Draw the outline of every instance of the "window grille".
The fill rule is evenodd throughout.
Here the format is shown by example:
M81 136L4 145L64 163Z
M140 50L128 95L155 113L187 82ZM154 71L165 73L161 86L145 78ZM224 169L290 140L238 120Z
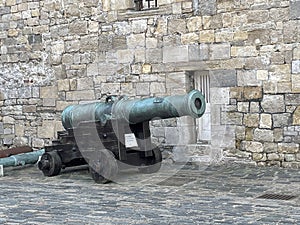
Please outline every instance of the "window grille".
M153 8L157 8L158 7L157 0L134 0L136 10L144 10Z
M196 85L198 89L202 92L205 97L206 103L210 103L210 81L209 77L210 78L208 74L203 74L202 76L202 74L199 76L197 76L197 85Z

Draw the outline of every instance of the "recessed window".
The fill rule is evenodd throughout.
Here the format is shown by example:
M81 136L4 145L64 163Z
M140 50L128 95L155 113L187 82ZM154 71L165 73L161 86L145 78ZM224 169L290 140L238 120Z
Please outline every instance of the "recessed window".
M157 0L134 0L136 10L145 10L149 9L156 8L158 7Z

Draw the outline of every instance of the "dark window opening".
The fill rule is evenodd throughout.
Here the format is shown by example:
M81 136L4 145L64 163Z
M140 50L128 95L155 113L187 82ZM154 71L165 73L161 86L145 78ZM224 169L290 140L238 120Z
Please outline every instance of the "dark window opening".
M145 10L153 8L157 8L158 7L157 0L134 0L136 10L140 11L141 10Z

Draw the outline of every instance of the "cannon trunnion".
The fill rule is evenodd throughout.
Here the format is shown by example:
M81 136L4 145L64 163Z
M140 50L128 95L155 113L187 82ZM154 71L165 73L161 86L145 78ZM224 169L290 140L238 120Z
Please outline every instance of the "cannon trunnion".
M125 98L117 99L113 97L108 97L105 102L101 102L70 106L65 109L62 114L62 124L66 130L58 132L58 139L53 141L51 146L45 146L45 152L40 159L38 166L45 176L54 176L59 174L62 168L70 167L88 164L92 178L98 183L105 183L114 180L118 173L118 170L133 167L144 173L152 173L156 172L161 168L162 156L160 149L151 143L151 135L149 125L149 121L155 119L163 119L188 115L197 118L201 117L205 111L205 102L204 97L198 90L193 90L188 95L170 96L163 98L151 98L130 100Z

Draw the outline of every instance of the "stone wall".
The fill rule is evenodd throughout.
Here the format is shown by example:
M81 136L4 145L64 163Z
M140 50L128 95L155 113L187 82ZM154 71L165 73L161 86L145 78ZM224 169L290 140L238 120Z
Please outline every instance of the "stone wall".
M1 114L0 131L0 143L3 148L11 146L28 144L38 149L49 143L55 136L57 130L61 130L60 113L67 105L101 99L107 94L126 95L132 97L160 96L187 92L192 87L193 75L196 71L208 71L211 81L212 146L220 150L222 156L249 158L261 165L274 165L299 167L300 163L299 143L300 117L300 0L270 0L237 0L159 0L157 9L134 11L134 0L88 0L84 1L72 0L0 0L0 93ZM186 144L194 142L193 138L174 139L174 134L183 135L193 135L193 123L174 119L151 123L155 140L161 144Z

